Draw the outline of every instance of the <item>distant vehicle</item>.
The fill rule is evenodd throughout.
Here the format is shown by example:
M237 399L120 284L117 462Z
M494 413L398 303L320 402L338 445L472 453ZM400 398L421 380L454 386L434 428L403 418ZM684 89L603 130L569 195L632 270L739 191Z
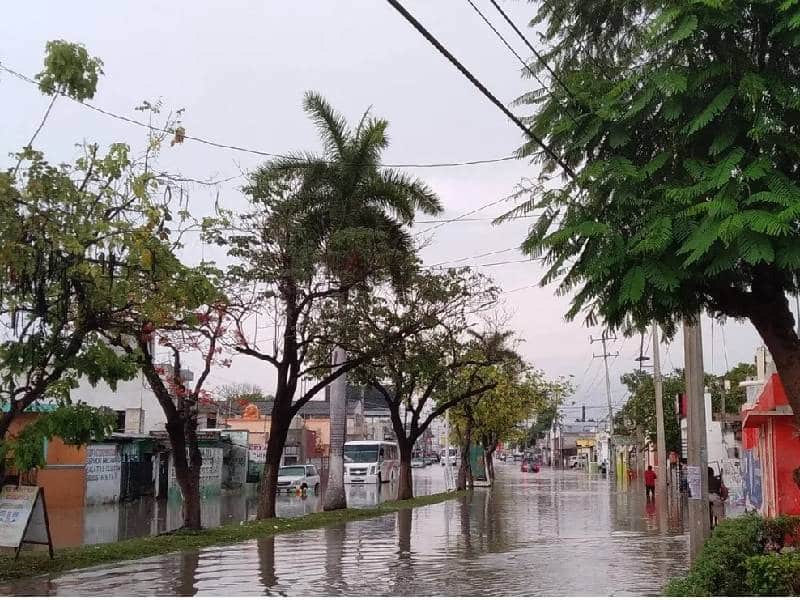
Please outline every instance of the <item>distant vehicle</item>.
M431 465L438 461L438 459L434 456L430 455L428 456L424 456L422 460L423 460L425 466Z
M345 442L344 457L345 469L344 480L345 484L366 483L378 484L395 480L399 472L399 450L397 444L392 442L364 440Z
M452 447L442 450L440 461L441 466L445 466L448 461L450 465L454 466L458 465L459 461L459 449Z
M514 454L513 452L513 462L518 462L522 461L523 458L523 454L519 452L515 452Z
M568 464L570 468L584 468L587 464L587 457L584 455L576 455L578 456L573 456L569 458Z
M278 482L277 486L278 492L283 492L294 493L295 491L304 489L313 491L315 495L319 495L320 485L320 476L315 466L311 465L292 465L288 466L280 467L278 474Z
M416 457L411 459L411 467L414 468L422 468L426 466L426 464L423 458L421 457Z

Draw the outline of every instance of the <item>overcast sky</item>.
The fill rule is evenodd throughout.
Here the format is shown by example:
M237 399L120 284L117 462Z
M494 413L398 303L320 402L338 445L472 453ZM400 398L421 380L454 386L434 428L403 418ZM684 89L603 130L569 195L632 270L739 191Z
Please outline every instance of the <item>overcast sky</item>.
M115 113L134 116L133 108L145 99L163 99L166 107L186 109L184 123L188 134L227 144L276 153L300 149L320 150L315 130L300 108L304 91L317 89L353 122L371 105L375 115L389 119L391 145L384 158L387 163L455 162L497 158L514 153L522 134L383 0L292 0L160 2L28 2L7 4L0 25L0 62L29 76L40 72L46 40L59 39L80 42L106 63L94 104ZM601 330L563 321L568 299L555 296L553 288L532 287L504 295L526 358L551 376L573 374L579 389L570 402L591 407L589 415L600 416L605 399L601 360L591 358L601 347L587 342ZM409 0L404 4L506 104L533 86L521 76L518 62L463 0ZM421 254L428 265L495 251L506 251L457 264L483 264L524 259L517 249L527 227L525 220L494 227L489 220L511 205L499 204L470 216L487 220L451 222L426 234L432 240ZM411 169L440 195L449 219L508 195L521 178L535 176L536 170L522 160L467 167ZM105 143L124 141L140 148L144 131L61 98L36 144L53 162L73 160L75 143L84 140ZM4 156L26 144L49 102L34 87L0 72L0 105L3 109L0 148ZM258 166L262 157L190 142L165 151L161 167L194 178L225 178ZM706 319L703 324L706 371L723 372L726 362L751 361L759 339L751 325L729 322L723 329ZM216 383L247 381L272 391L274 376L267 366L238 357L231 368L212 375ZM481 267L506 291L536 283L542 272L535 262ZM618 377L635 366L640 339L610 341L609 350L620 355L610 360L614 404L621 404L625 392ZM190 208L199 213L210 211L218 190L195 185ZM529 55L486 0L475 0L523 57ZM236 180L219 186L219 203L233 208L245 205ZM519 0L503 4L518 25L525 25L533 16L533 5ZM665 370L683 366L681 337L662 349ZM216 257L211 249L194 244L188 250L191 256Z

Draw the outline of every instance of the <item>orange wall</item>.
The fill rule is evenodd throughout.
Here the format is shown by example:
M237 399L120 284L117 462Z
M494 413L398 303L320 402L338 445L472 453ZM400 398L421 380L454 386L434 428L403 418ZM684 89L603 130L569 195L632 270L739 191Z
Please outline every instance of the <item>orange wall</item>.
M317 444L326 448L330 446L330 421L329 417L310 417L305 419L306 427L308 429L315 432L317 437Z

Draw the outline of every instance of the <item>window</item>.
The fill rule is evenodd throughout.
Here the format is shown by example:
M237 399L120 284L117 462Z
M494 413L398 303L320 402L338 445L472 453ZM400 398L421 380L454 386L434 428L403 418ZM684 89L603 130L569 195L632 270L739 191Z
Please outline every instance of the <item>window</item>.
M116 432L125 432L125 419L126 411L122 410L121 411L117 410L119 411L115 411L116 415L116 422L114 430Z
M378 451L379 449L377 444L373 445L360 444L358 445L345 445L344 454L344 463L373 463L378 462Z
M211 413L207 415L206 422L206 428L209 429L215 429L217 426L217 416L215 413Z
M307 469L307 475L310 476L314 476L317 474L314 466L308 466Z
M301 466L288 466L284 467L280 467L278 475L280 477L301 477L305 476L305 469Z

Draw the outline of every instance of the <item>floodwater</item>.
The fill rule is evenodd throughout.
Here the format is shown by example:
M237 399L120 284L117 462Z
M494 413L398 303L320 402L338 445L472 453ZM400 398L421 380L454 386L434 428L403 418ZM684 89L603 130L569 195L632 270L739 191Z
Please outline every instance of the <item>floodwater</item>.
M136 560L0 585L0 594L59 595L172 595L387 595L404 596L427 595L656 595L669 577L682 574L687 567L688 540L684 532L684 512L680 500L657 499L656 504L647 504L641 482L634 482L628 490L597 475L546 469L537 474L520 473L518 465L498 465L495 488L478 488L466 497L368 520L344 523L323 529L298 532L238 544ZM439 467L428 467L417 474L439 472Z
M49 516L55 548L106 543L137 537L155 535L182 527L182 505L179 498L157 499L151 497L125 503L97 505L73 509L49 509ZM255 484L249 484L240 490L226 491L203 498L201 504L202 523L204 527L214 527L224 524L241 522L255 519L258 505L258 493ZM396 498L396 484L385 483L379 489L377 485L354 486L347 488L348 506L357 507L370 506ZM311 493L305 498L281 493L277 499L276 513L280 517L295 517L321 510L321 497ZM444 491L444 481L438 466L415 470L417 491L421 494L430 494Z

